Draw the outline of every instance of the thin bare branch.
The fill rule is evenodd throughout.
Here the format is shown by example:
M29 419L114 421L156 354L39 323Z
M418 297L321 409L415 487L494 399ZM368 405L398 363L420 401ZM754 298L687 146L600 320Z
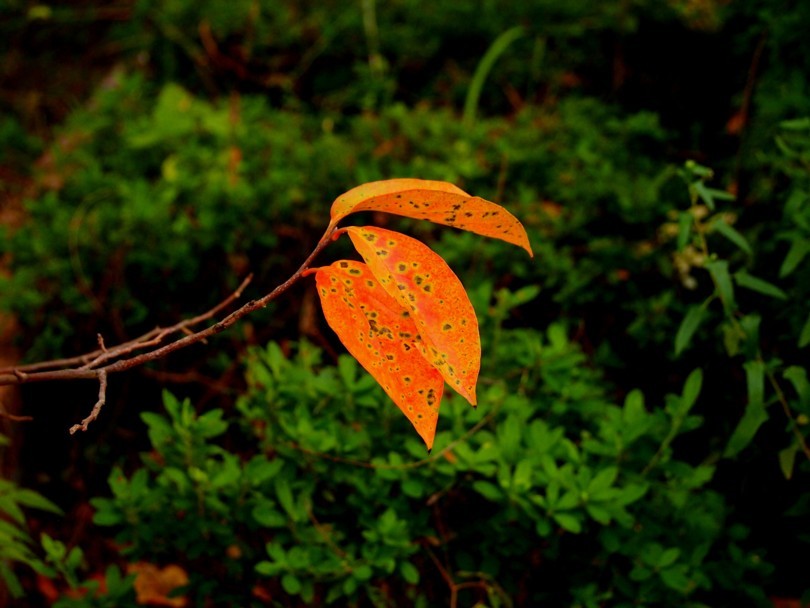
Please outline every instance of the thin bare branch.
M89 425L92 421L96 420L102 408L106 402L107 378L107 372L103 370L98 372L99 388L98 399L91 411L91 413L80 423L72 426L69 430L70 434L75 434L78 430L86 431Z
M26 376L31 373L57 369L67 369L76 366L92 368L104 361L121 357L134 351L157 345L172 334L185 332L191 327L212 318L239 298L254 276L250 273L232 294L209 310L193 318L187 319L167 328L157 327L134 339L109 349L103 348L78 356L18 366L9 366L0 368L0 385L11 383L3 381L3 375L11 373L16 374L22 373ZM99 333L100 345L104 344Z
M251 312L264 307L273 300L284 293L302 276L316 256L328 245L336 231L336 225L330 224L314 249L295 273L262 298L248 302L225 318L201 330L189 333L183 337L155 349L168 335L188 331L189 327L211 318L237 298L251 277L247 278L235 293L208 312L165 329L156 329L140 338L106 350L99 350L78 357L24 366L0 369L0 385L62 380L95 379L108 374L121 372L161 358L173 352L203 341L223 331ZM126 358L135 350L151 349L145 352Z
M22 416L9 413L4 410L5 409L0 408L0 417L14 422L23 422L32 421L34 417L28 416Z

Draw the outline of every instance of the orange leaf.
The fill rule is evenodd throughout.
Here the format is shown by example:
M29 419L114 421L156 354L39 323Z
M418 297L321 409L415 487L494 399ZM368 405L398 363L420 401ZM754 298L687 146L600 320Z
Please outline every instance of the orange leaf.
M340 260L327 267L316 269L316 284L326 320L348 350L375 379L411 422L430 450L433 444L444 383L441 375L422 355L423 346L419 342L417 326L410 314L380 285L366 264L354 261Z
M187 605L187 598L182 596L176 597L168 597L175 589L188 585L189 579L184 569L177 565L171 564L161 569L154 564L143 562L139 562L128 565L127 569L128 573L136 575L134 586L136 593L136 600L139 605L160 606L179 608Z
M421 340L425 348L423 355L441 374L448 384L472 404L476 404L475 388L479 371L481 351L477 320L471 303L461 282L442 258L421 242L400 233L373 227L350 227L346 229L356 248L384 289L409 311L419 329Z
M394 179L373 182L356 187L340 196L334 202L331 210L332 226L351 213L361 211L378 211L427 220L503 240L521 247L533 255L526 232L519 220L503 207L479 197L473 197L448 182L413 179Z

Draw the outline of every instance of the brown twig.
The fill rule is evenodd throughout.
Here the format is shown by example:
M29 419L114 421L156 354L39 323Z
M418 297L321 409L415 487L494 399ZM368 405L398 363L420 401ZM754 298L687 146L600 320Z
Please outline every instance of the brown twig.
M70 434L75 434L78 430L87 431L89 424L97 418L103 406L106 402L107 376L106 371L102 370L98 373L99 383L99 388L98 399L91 411L91 413L80 423L72 426L69 430Z
M302 277L315 257L329 244L337 229L334 223L330 224L317 245L299 268L285 281L261 298L248 302L221 320L198 331L190 331L191 327L212 318L238 298L253 276L248 276L234 293L207 312L164 329L156 328L140 337L111 348L104 348L103 339L99 338L100 349L80 356L21 366L0 368L0 386L62 380L97 379L100 385L99 398L90 415L79 424L71 428L71 434L79 429L86 430L88 424L96 418L106 398L107 375L124 371L161 358L173 352L203 341L225 330L242 318L258 309L266 307L270 302L285 292ZM160 346L167 337L184 332L184 337ZM129 357L135 350L151 349Z
M184 333L191 327L209 319L226 308L234 301L239 298L244 290L254 277L251 273L245 278L237 289L224 300L206 312L195 317L187 319L167 328L157 327L138 337L110 349L102 348L82 355L25 365L5 367L0 368L0 385L9 383L2 381L2 374L17 373L29 374L52 369L64 369L79 365L84 368L92 363L91 368L103 361L123 356L137 350L155 346L174 333ZM103 345L103 339L99 334L100 346ZM104 355L104 360L98 359Z
M33 417L29 416L22 416L13 414L6 412L4 409L0 409L0 417L14 422L24 422L33 421Z

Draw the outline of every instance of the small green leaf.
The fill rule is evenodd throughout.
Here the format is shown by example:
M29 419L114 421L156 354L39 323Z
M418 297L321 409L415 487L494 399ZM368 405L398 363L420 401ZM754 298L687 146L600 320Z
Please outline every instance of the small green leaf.
M664 569L658 573L663 583L668 587L678 592L685 593L689 591L693 584L688 575L685 565L677 565L670 568Z
M690 373L685 382L680 405L680 415L686 415L694 404L701 390L703 375L702 369L697 368Z
M15 493L15 497L18 503L22 505L58 514L62 514L62 510L52 502L40 494L31 490L22 488Z
M576 507L580 502L580 498L577 492L572 491L568 491L553 505L554 509L562 511L572 509Z
M748 242L744 236L729 224L722 219L717 219L712 225L717 232L747 254L752 255L752 250Z
M425 488L422 482L418 479L413 479L408 479L404 480L401 487L402 487L402 493L411 498L419 498L425 495Z
M618 468L614 466L609 466L599 471L589 483L587 489L588 494L596 494L612 486L616 480L618 475Z
M730 274L728 268L728 262L725 260L716 260L705 263L706 268L712 276L718 294L722 302L727 314L731 313L736 307L735 303L733 286Z
M682 251L689 241L692 232L692 228L694 221L694 217L689 211L681 211L678 217L677 251Z
M755 360L744 363L748 392L748 402L742 418L733 432L724 451L724 456L730 458L735 456L749 444L760 427L768 418L764 403L764 380L765 366L763 361Z
M4 583L10 594L15 599L23 596L25 592L19 580L12 570L4 563L0 561L0 578Z
M761 316L757 314L753 313L742 316L739 320L739 325L744 334L743 351L747 359L754 359L759 349L760 342L759 338L760 332Z
M619 495L617 496L616 501L619 505L625 506L638 500L645 495L650 486L645 483L641 483L639 484L631 484L624 487Z
M533 470L532 462L528 459L524 459L519 462L515 468L512 483L513 488L518 491L525 491L530 488L531 484L532 468Z
M399 567L400 573L404 580L408 583L414 585L418 584L420 579L420 575L418 570L412 563L405 561L406 562L401 562Z
M758 292L764 295L784 300L788 297L786 293L776 286L764 280L749 274L745 271L740 271L734 274L734 281L741 287Z
M790 446L781 450L778 454L779 464L785 479L789 480L792 478L794 467L796 454L798 453L799 447L798 442L794 441Z
M810 129L810 117L803 117L801 118L784 120L779 123L779 127L786 130L798 131L802 131Z
M622 420L625 425L632 425L642 421L646 418L647 414L644 404L644 394L638 389L632 389L627 395L624 402Z
M657 567L660 568L666 568L670 566L675 563L680 555L680 549L675 547L671 547L671 548L664 550L661 554L658 560Z
M295 507L293 495L288 482L284 479L280 478L276 478L276 482L275 487L278 500L281 505L293 521L300 521L300 516Z
M678 356L689 344L694 334L703 320L707 309L707 301L699 305L694 305L689 308L676 334L675 341L675 355Z
M809 313L807 319L800 333L798 344L799 348L803 348L809 344L810 344L810 315Z
M554 520L564 529L572 533L577 534L582 531L582 526L578 518L572 515L563 513L555 513L553 516Z
M807 372L804 368L797 366L791 366L782 373L784 378L791 382L799 398L800 405L804 407L810 407L810 384L807 377Z
M97 510L93 517L93 524L100 526L113 526L122 523L123 517L119 512L111 510Z
M810 251L810 241L801 238L793 241L780 268L779 273L780 278L784 278L792 273Z
M286 527L288 520L272 503L264 502L255 506L251 513L254 520L261 526L271 528L275 528Z
M355 578L360 581L367 581L373 576L373 571L371 567L367 564L362 564L355 569L353 573Z
M586 510L591 518L602 525L608 525L612 519L609 511L601 506L590 503L586 505Z
M285 592L291 595L296 595L300 593L302 588L301 582L299 580L296 576L290 573L287 573L282 576L281 580L281 584Z

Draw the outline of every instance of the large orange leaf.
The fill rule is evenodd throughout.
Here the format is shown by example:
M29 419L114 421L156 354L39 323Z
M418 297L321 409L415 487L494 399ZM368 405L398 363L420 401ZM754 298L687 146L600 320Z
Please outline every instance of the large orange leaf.
M430 450L433 444L444 383L441 374L421 355L424 348L419 341L417 325L407 310L381 286L367 265L356 261L340 260L327 267L316 269L316 284L326 320L348 350L375 379L411 422Z
M442 258L421 242L400 233L374 227L348 227L347 231L356 248L384 289L409 311L419 329L425 357L441 374L450 386L475 406L476 402L475 388L479 372L481 351L477 320L471 303L461 282Z
M503 207L479 197L473 197L448 182L413 179L394 179L367 183L352 189L337 198L332 205L331 218L333 226L350 213L361 211L378 211L427 220L503 240L521 247L533 255L526 232L519 220Z

